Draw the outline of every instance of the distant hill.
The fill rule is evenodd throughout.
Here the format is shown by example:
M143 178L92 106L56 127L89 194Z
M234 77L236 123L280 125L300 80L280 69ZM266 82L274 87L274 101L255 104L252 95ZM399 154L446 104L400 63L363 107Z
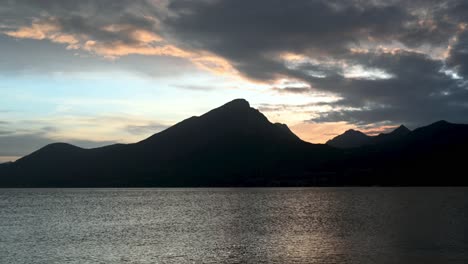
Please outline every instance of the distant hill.
M64 143L50 144L14 162L0 165L0 187L147 187L248 186L312 186L375 185L468 185L465 169L464 152L468 146L468 125L453 124L442 121L410 131L402 125L391 133L370 137L358 131L348 131L325 144L313 144L302 141L284 124L272 124L266 117L244 100L237 99L198 117L192 117L135 144L118 144L92 149L85 149Z
M382 133L376 136L369 136L361 132L352 129L348 130L344 133L326 142L327 145L338 148L353 148L360 147L368 145L378 144L395 141L399 140L408 135L411 131L403 125L401 125L393 131L389 133Z

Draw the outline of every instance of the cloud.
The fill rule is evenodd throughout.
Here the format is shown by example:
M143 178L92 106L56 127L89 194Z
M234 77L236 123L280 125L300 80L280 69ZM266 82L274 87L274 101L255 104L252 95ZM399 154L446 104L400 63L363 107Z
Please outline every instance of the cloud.
M207 51L191 51L185 50L173 44L163 36L163 30L160 19L169 15L165 9L165 1L137 0L138 1L106 0L97 2L64 0L65 1L36 1L6 2L0 9L0 23L5 25L0 32L7 36L19 39L47 40L51 42L65 45L67 50L78 51L85 51L91 54L111 59L115 59L130 55L163 56L181 58L189 61L199 68L222 74L235 72L234 68L223 58L215 56Z
M7 122L3 122L4 124L8 123L10 128L7 130L0 130L0 156L9 157L20 157L31 153L48 144L56 142L65 142L85 148L92 148L116 143L113 141L97 141L63 137L55 136L61 132L59 128L53 125L43 125L47 122L39 121L31 121L25 120L18 123L27 123L34 126L40 126L36 128L32 127L28 128L23 128L16 123Z
M158 123L149 123L151 124L139 125L130 125L126 126L125 130L132 134L137 135L144 135L153 134L161 131L169 127L170 126Z
M4 130L0 130L0 136L5 135L11 134L14 132L12 131Z
M120 58L118 62L108 60L98 56L92 56L81 51L71 50L66 50L62 44L51 44L40 40L26 39L17 40L4 36L0 35L0 43L2 51L2 60L0 60L0 75L10 76L14 75L35 74L76 73L116 72L123 71L139 74L143 74L147 77L155 78L169 76L173 77L182 75L188 72L196 73L197 69L188 61L184 59L168 56L159 56L157 58L140 55L130 55Z
M420 125L443 119L448 119L454 122L467 122L468 107L465 102L468 97L468 91L464 82L443 71L444 63L443 61L433 59L426 55L404 51L400 51L392 54L374 54L358 55L355 59L366 65L373 66L377 65L394 75L394 78L377 80L354 80L338 76L333 76L321 79L313 78L308 78L312 84L320 89L325 89L340 94L343 99L333 103L334 110L322 114L311 120L315 122L340 121L346 121L357 124L390 121L412 125Z
M207 86L195 85L173 85L176 87L182 89L194 91L210 91L216 88L214 87Z
M297 94L301 94L310 93L311 91L312 90L308 87L285 87L281 88L277 87L273 87L272 90L277 92L280 93L286 93Z
M165 129L170 126L157 122L154 122L135 117L121 116L97 116L93 117L79 116L66 116L58 118L37 120L22 120L14 122L1 122L0 125L4 124L8 124L11 129L4 130L0 128L0 157L20 157L31 153L43 147L48 144L56 142L66 142L84 148L93 148L113 144L118 142L123 143L119 139L125 136L126 134L131 136L126 138L129 138L135 142ZM27 123L27 127L23 126Z
M238 1L234 0L205 0L201 1L173 0L154 1L150 0L125 1L121 0L86 1L58 0L40 1L26 0L22 1L8 1L0 7L0 30L5 37L40 42L46 40L63 47L63 51L52 51L35 43L33 50L45 50L59 62L54 68L75 68L88 63L92 67L100 57L115 59L126 65L134 65L145 71L147 63L139 63L137 58L158 57L176 63L189 62L199 69L208 70L217 74L240 75L253 81L271 84L271 90L279 95L298 94L312 98L318 93L327 93L341 99L310 106L307 111L309 122L348 122L359 126L385 122L420 125L440 118L456 122L468 122L467 101L468 55L468 4L462 0L428 1L421 0L411 1L359 1L297 0L287 4L279 0ZM5 69L21 60L23 68L31 60L38 60L32 67L40 68L40 62L48 61L47 57L31 53L31 58L17 54L0 63L0 69ZM304 85L298 87L289 85L277 86L278 80L293 80ZM62 56L64 52L77 53L79 59ZM273 111L274 106L263 106L263 110ZM89 55L94 59L80 58L83 54ZM15 46L10 43L5 47L12 50ZM196 85L184 87L199 90ZM167 75L178 71L170 70Z
M45 146L45 145L58 141L48 137L42 133L31 133L29 134L18 134L0 135L0 156L23 156L31 153ZM77 140L72 139L70 140L65 140L65 142L79 146L85 148L90 148L102 146L111 144L116 143L111 141L99 141Z
M242 2L232 0L218 1L194 1L177 0L169 2L168 9L173 15L161 20L167 33L187 50L207 50L228 60L240 72L247 77L258 81L273 82L279 79L294 79L308 84L312 91L329 92L343 99L329 104L329 111L311 111L310 122L338 122L343 121L360 125L384 122L420 125L439 119L446 119L456 122L468 122L466 70L466 39L468 6L462 1L415 1L298 1L286 6L280 1L263 0ZM272 87L275 92L307 94L305 88ZM260 108L267 111L273 111L271 106Z
M133 143L166 129L169 125L142 117L122 114L118 115L96 115L92 116L65 114L61 114L57 116L52 116L29 120L26 119L9 122L7 128L0 123L0 156L22 156L30 153L48 144L56 142L64 142L76 145L85 148L90 148L117 143Z
M449 65L453 68L455 72L459 74L459 76L463 76L468 81L468 24L464 24L462 28L461 33L454 39L454 43L450 46L450 50L448 54L448 58L447 61Z

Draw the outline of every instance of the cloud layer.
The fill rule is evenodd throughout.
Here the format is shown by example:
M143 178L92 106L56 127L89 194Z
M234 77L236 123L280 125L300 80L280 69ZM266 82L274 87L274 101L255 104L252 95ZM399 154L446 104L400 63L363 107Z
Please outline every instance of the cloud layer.
M242 73L249 78L267 82L279 78L290 78L307 83L312 90L330 92L343 99L330 104L333 108L328 112L312 114L310 121L314 122L345 121L357 124L367 124L380 122L404 123L417 125L440 119L447 119L457 122L467 122L468 113L467 100L467 38L468 6L465 1L418 1L410 3L403 1L295 1L286 5L281 1L260 0L247 2L235 1L190 1L179 0L170 2L168 9L176 14L164 21L168 30L184 47L208 50L227 59ZM302 89L282 89L281 92L304 93Z
M463 0L372 1L298 0L286 3L279 0L238 1L234 0L206 0L198 1L176 0L161 1L143 0L128 1L120 0L86 1L59 0L31 1L8 1L0 7L0 31L9 38L43 40L64 45L66 49L89 53L109 59L122 60L131 55L178 58L188 61L199 68L223 74L239 74L252 81L269 84L279 96L290 93L308 96L318 93L327 93L339 100L314 104L315 109L326 106L327 111L311 111L307 122L345 122L363 126L374 124L398 124L420 125L440 119L445 119L455 122L468 122L468 3ZM274 85L281 79L303 84L299 87L278 87ZM186 87L198 87L194 84Z

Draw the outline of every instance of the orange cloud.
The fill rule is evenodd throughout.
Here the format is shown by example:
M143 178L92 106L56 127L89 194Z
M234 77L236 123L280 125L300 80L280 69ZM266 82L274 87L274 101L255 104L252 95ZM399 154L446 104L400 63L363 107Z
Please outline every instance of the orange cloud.
M170 44L165 43L161 41L161 44L155 45L151 43L144 43L136 45L129 45L121 42L107 43L102 43L90 40L83 45L84 50L112 59L115 59L119 57L134 54L156 56L170 56L188 59L195 65L200 68L220 75L229 74L237 74L237 72L231 64L226 60L222 58L206 52L193 52L184 50Z
M72 49L78 48L77 44L79 43L79 39L73 35L60 32L60 27L52 21L41 22L37 22L33 23L30 27L21 27L15 31L10 31L2 32L6 35L17 38L34 39L38 40L47 39L55 43L68 44L67 48Z
M43 40L41 39L46 39L49 33L58 30L58 29L55 25L48 23L31 23L33 24L29 27L20 27L18 30L14 31L10 31L2 32L5 34L12 37L19 38L25 38Z
M129 45L121 42L107 43L103 43L92 40L87 40L82 47L85 50L103 56L107 58L115 58L127 55L136 54L144 55L165 56L170 56L186 58L190 58L190 53L171 45L152 46L147 44Z
M67 49L80 49L111 59L134 54L156 56L170 56L184 58L190 60L193 64L202 69L210 71L217 74L222 74L237 75L238 73L228 61L220 57L205 51L199 52L195 52L182 49L169 43L159 35L153 32L141 29L137 29L129 25L112 24L101 28L99 30L115 33L126 34L134 43L126 43L122 41L98 41L89 36L82 34L69 34L61 32L61 27L52 17L46 21L34 22L30 27L21 27L14 31L7 31L2 33L15 38L34 39L41 40L46 39L55 43L67 44Z
M239 75L238 71L226 60L221 57L205 52L206 53L192 53L190 57L191 61L200 68L222 75L226 74L231 75Z

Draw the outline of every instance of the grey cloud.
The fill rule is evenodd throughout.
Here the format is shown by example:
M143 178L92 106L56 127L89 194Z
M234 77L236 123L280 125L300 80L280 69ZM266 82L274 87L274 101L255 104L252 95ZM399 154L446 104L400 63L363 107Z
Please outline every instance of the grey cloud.
M335 110L328 113L317 113L312 122L346 121L362 125L380 122L387 122L411 124L421 124L439 119L446 119L456 122L468 122L467 85L463 80L458 80L443 72L443 68L455 69L464 77L468 77L466 71L466 40L461 36L452 51L448 62L414 50L430 47L444 49L458 32L461 23L467 20L468 6L461 1L322 1L295 1L287 5L280 1L191 1L177 0L171 2L168 9L177 14L164 20L166 30L186 48L208 50L228 59L241 72L252 79L273 80L283 76L301 80L307 83L315 90L331 92L344 99L330 104ZM360 66L383 71L391 76L384 78L346 78L345 69L352 66ZM303 54L317 60L316 64L304 62L291 68L277 58L284 52ZM369 50L365 53L352 53L350 47L365 48L368 42L375 46L382 44L392 46L397 41L408 50L380 51ZM262 106L260 110L275 111L271 106ZM286 90L282 91L305 92L305 90ZM331 61L336 64L322 63Z
M384 38L386 33L398 30L400 25L407 19L408 14L396 6L380 6L368 5L358 6L351 4L346 1L334 2L334 5L327 1L295 1L286 5L281 1L277 0L237 1L230 0L222 1L193 1L177 0L170 3L169 9L180 16L171 16L164 22L173 30L175 35L182 36L182 45L187 44L197 48L207 48L229 58L244 58L249 55L258 55L259 49L266 54L270 51L293 50L303 52L317 47L326 50L341 50L344 45L355 40L364 33Z
M362 126L375 123L386 122L393 124L404 124L412 126L418 126L442 119L446 119L453 122L467 122L468 110L468 90L465 82L454 78L440 70L444 67L444 62L419 53L401 51L396 53L347 55L354 62L367 67L377 67L393 75L393 78L381 79L345 78L339 69L327 73L326 77L319 77L310 76L307 72L317 66L313 65L303 65L293 70L285 70L289 76L308 82L316 89L331 92L343 98L337 102L293 106L283 105L277 106L263 105L259 108L264 111L274 111L298 109L313 106L330 105L335 109L329 112L315 113L315 117L311 118L310 122L324 122L345 121Z
M316 107L325 106L329 104L330 103L324 102L312 102L314 103L298 104L261 104L257 107L259 111L266 112L271 112L282 111L286 110L298 112L310 112L309 108L312 107Z
M18 26L29 26L32 22L43 19L59 26L64 33L79 34L85 34L94 39L102 41L119 41L131 43L136 41L132 36L131 31L135 29L145 29L153 31L157 31L157 24L156 15L158 11L155 4L151 1L141 0L130 1L118 0L87 1L61 0L52 0L42 1L27 0L23 1L8 1L2 4L0 11L1 18L7 22L3 24ZM103 30L104 27L112 24L126 25L129 26L128 30L113 32Z
M208 50L230 60L236 68L251 78L263 80L270 80L282 74L284 65L274 60L277 54L283 52L293 52L318 56L337 56L347 51L347 46L369 36L380 39L396 34L410 17L405 10L397 6L355 5L346 1L337 2L321 1L295 1L286 5L281 1L277 0L237 1L230 0L222 1L191 1L177 0L170 3L169 10L180 15L167 17L163 22L168 33L180 40L178 44L186 48Z
M125 130L132 134L136 135L140 135L153 134L161 131L169 127L169 126L157 123L149 123L151 124L141 125L130 125L125 128Z
M45 126L41 128L41 132L42 131L47 133L48 132L57 132L60 130L56 127L52 126Z
M468 80L468 32L465 31L463 34L459 35L456 42L453 46L450 52L448 60L448 64L454 68L460 75L464 77Z
M310 85L311 89L336 94L344 99L328 105L335 107L333 112L319 114L311 120L316 122L333 121L347 121L360 124L388 121L396 123L424 123L431 120L444 119L459 122L468 122L467 103L468 53L466 49L468 42L467 29L460 29L468 20L468 3L462 0L368 1L355 0L351 1L299 0L288 2L273 0L240 1L234 0L207 0L201 1L171 0L167 6L149 0L129 1L120 0L88 1L54 0L44 1L8 1L0 7L0 24L12 27L27 26L38 19L49 19L51 23L56 23L64 33L89 35L92 39L108 45L117 42L129 44L138 44L132 33L137 29L144 29L161 35L170 42L184 49L196 51L209 51L228 60L236 69L249 78L266 81L271 81L283 77L301 80ZM44 55L32 55L32 68L41 69L41 63L52 57L57 65L46 63L43 67L48 68L105 67L115 67L94 57L86 58L69 56L73 51L59 51L36 43L27 45L34 50L42 50ZM24 68L29 59L17 52L7 55L17 47L0 38L1 52L8 58L5 63L0 62L0 71L4 72L10 67ZM360 66L370 69L379 69L391 75L391 78L348 78L345 73L346 67ZM303 54L318 61L314 63L306 62L290 67L278 58L283 53ZM153 62L144 62L143 56L136 59L129 56L119 60L122 65L133 65L143 72ZM451 42L452 47L447 59L421 54L417 50L445 49ZM407 50L381 52L370 49L381 45L394 47L396 43ZM278 92L307 93L306 88L287 88L281 89L273 88ZM113 24L128 25L123 30L114 31L103 30L103 27ZM462 79L457 79L443 72L444 69L457 72ZM166 64L161 63L160 71L170 74L178 71L167 70ZM368 53L352 53L350 47L360 48ZM180 63L179 68L184 62L167 59L172 63ZM180 88L200 89L194 85ZM458 36L458 40L452 44L453 36ZM24 41L18 41L17 45L26 45Z
M43 147L48 144L53 143L58 141L47 137L42 133L32 133L30 134L20 134L0 135L0 156L22 156L27 155ZM66 140L67 143L73 144L80 147L86 148L90 148L102 146L111 144L116 143L111 141L104 141L96 142L98 141L76 140Z
M312 90L308 87L285 87L283 88L275 87L271 89L279 93L286 93L299 94L310 93L311 91Z
M164 5L158 2L147 0L126 1L122 0L85 1L63 0L53 0L41 1L26 0L22 1L7 1L0 5L0 32L15 31L22 27L29 27L34 23L48 23L57 26L62 34L72 35L78 38L82 36L95 42L100 47L114 48L121 44L138 49L142 41L136 32L142 30L161 35L161 27L158 17L166 15L163 11ZM70 72L116 71L121 70L141 73L147 76L155 77L180 75L198 70L193 64L185 59L162 55L158 56L130 55L123 56L115 60L109 60L104 58L91 48L91 52L81 49L67 49L68 44L51 43L50 41L25 39L17 39L0 34L0 74ZM158 43L147 44L142 47L155 47ZM105 28L110 26L116 26L113 31ZM84 46L84 40L79 43Z
M198 91L210 91L215 89L217 87L209 86L203 85L205 86L197 85L173 85L174 87L187 90Z
M311 119L316 122L331 121L346 121L354 123L372 123L386 121L392 121L397 124L401 123L419 125L425 124L442 119L448 119L454 122L467 122L468 108L466 101L468 97L468 91L465 84L442 72L443 62L417 53L402 52L395 54L386 54L367 56L356 58L362 65L377 66L395 75L391 79L371 80L348 79L341 77L337 77L318 79L307 79L314 85L323 89L328 89L343 96L343 100L333 103L338 110L323 114L319 117Z
M94 72L127 71L151 77L178 76L190 72L198 71L190 62L180 58L164 56L152 57L137 55L131 55L120 58L116 61L107 60L101 57L95 56L76 50L66 50L64 45L37 40L23 39L15 39L0 35L0 75L7 75L7 76L32 73L47 74L58 72Z

